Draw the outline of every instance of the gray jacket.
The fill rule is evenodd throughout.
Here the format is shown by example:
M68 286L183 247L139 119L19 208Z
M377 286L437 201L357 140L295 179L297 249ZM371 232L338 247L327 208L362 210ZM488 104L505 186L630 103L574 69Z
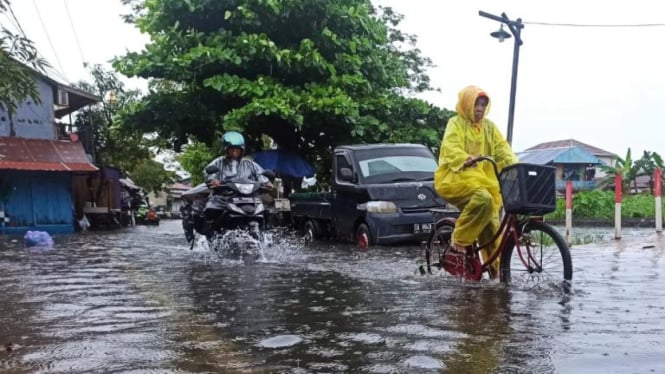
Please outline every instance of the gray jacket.
M265 170L259 165L253 161L248 159L233 160L221 155L206 166L216 165L220 172L210 175L203 171L205 181L208 182L213 179L217 179L222 183L231 179L238 178L242 178L254 181L258 181L262 184L268 183L269 179L261 174Z

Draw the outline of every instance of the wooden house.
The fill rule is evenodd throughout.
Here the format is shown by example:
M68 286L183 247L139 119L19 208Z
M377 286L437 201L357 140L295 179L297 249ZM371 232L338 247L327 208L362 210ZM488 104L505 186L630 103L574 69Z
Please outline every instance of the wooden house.
M66 233L74 231L74 214L73 181L76 176L86 176L98 170L85 152L81 142L64 136L62 128L55 120L67 116L85 106L98 102L100 98L54 80L38 72L34 72L35 83L40 95L40 104L28 99L21 103L11 118L6 111L0 109L0 218L0 233L21 234L28 230L41 230L53 233Z

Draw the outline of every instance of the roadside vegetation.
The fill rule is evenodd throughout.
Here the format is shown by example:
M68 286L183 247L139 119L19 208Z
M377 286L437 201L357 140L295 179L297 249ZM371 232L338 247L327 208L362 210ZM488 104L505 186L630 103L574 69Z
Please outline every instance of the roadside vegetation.
M224 131L235 130L245 134L249 154L273 144L283 150L297 153L315 165L320 180L326 181L333 147L343 144L389 142L414 142L437 148L447 121L454 113L415 97L416 93L433 90L427 72L432 63L416 46L416 37L402 32L399 27L403 17L388 7L376 7L368 0L309 0L287 1L265 0L186 0L122 0L134 10L125 19L152 37L144 51L128 53L115 59L114 68L126 76L146 78L151 82L149 92L123 111L118 118L121 126L132 131L155 134L173 151L192 154L179 157L183 167L193 175L201 173L201 154L219 154L219 145L214 143Z
M623 184L622 189L623 193L621 213L623 218L634 218L655 219L655 203L654 190L655 182L653 178L655 168L664 169L663 158L656 152L645 151L640 159L633 160L631 156L631 150L629 147L624 158L618 157L614 166L600 166L609 175L598 184L596 190L575 192L573 196L573 218L603 219L612 220L615 215L614 175L621 174ZM565 219L565 199L557 199L557 210L545 217L552 219ZM638 189L637 181L638 177L648 177L648 187L641 190Z

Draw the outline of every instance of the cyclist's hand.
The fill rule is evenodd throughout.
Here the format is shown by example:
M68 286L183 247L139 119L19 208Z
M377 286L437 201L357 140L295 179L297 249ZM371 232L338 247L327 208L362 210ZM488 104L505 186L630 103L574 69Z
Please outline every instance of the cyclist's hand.
M215 179L213 179L208 182L209 186L214 187L218 187L220 184L219 180Z
M273 185L270 181L264 184L265 189L266 188L270 190L274 189L273 188Z
M463 168L476 167L477 165L477 157L475 156L469 156L465 162L463 166L465 167Z

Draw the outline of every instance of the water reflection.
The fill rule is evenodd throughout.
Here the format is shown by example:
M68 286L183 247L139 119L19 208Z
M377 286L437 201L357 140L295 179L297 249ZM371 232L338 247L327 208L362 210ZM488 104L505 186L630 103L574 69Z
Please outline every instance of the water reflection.
M509 335L512 327L509 323L510 315L510 292L504 287L466 287L455 290L448 301L453 303L457 306L448 311L447 316L451 325L456 327L462 335L459 340L454 346L454 351L447 355L446 360L447 367L451 372L484 373L496 373L500 367L502 344L509 340Z
M176 222L165 221L158 227L141 227L119 232L56 238L56 248L48 251L26 250L19 245L0 238L0 293L0 344L11 348L0 353L0 371L72 373L105 372L327 372L408 373L449 372L453 373L658 372L665 370L664 348L659 342L665 330L659 324L665 314L665 288L657 286L662 282L664 239L650 234L632 233L637 240L624 233L624 240L574 246L572 252L575 269L573 292L566 296L554 289L535 289L486 281L474 284L443 276L421 276L415 271L420 248L378 248L361 253L348 246L328 243L305 248L297 239L276 236L264 260L250 266L222 260L204 248L189 249Z

